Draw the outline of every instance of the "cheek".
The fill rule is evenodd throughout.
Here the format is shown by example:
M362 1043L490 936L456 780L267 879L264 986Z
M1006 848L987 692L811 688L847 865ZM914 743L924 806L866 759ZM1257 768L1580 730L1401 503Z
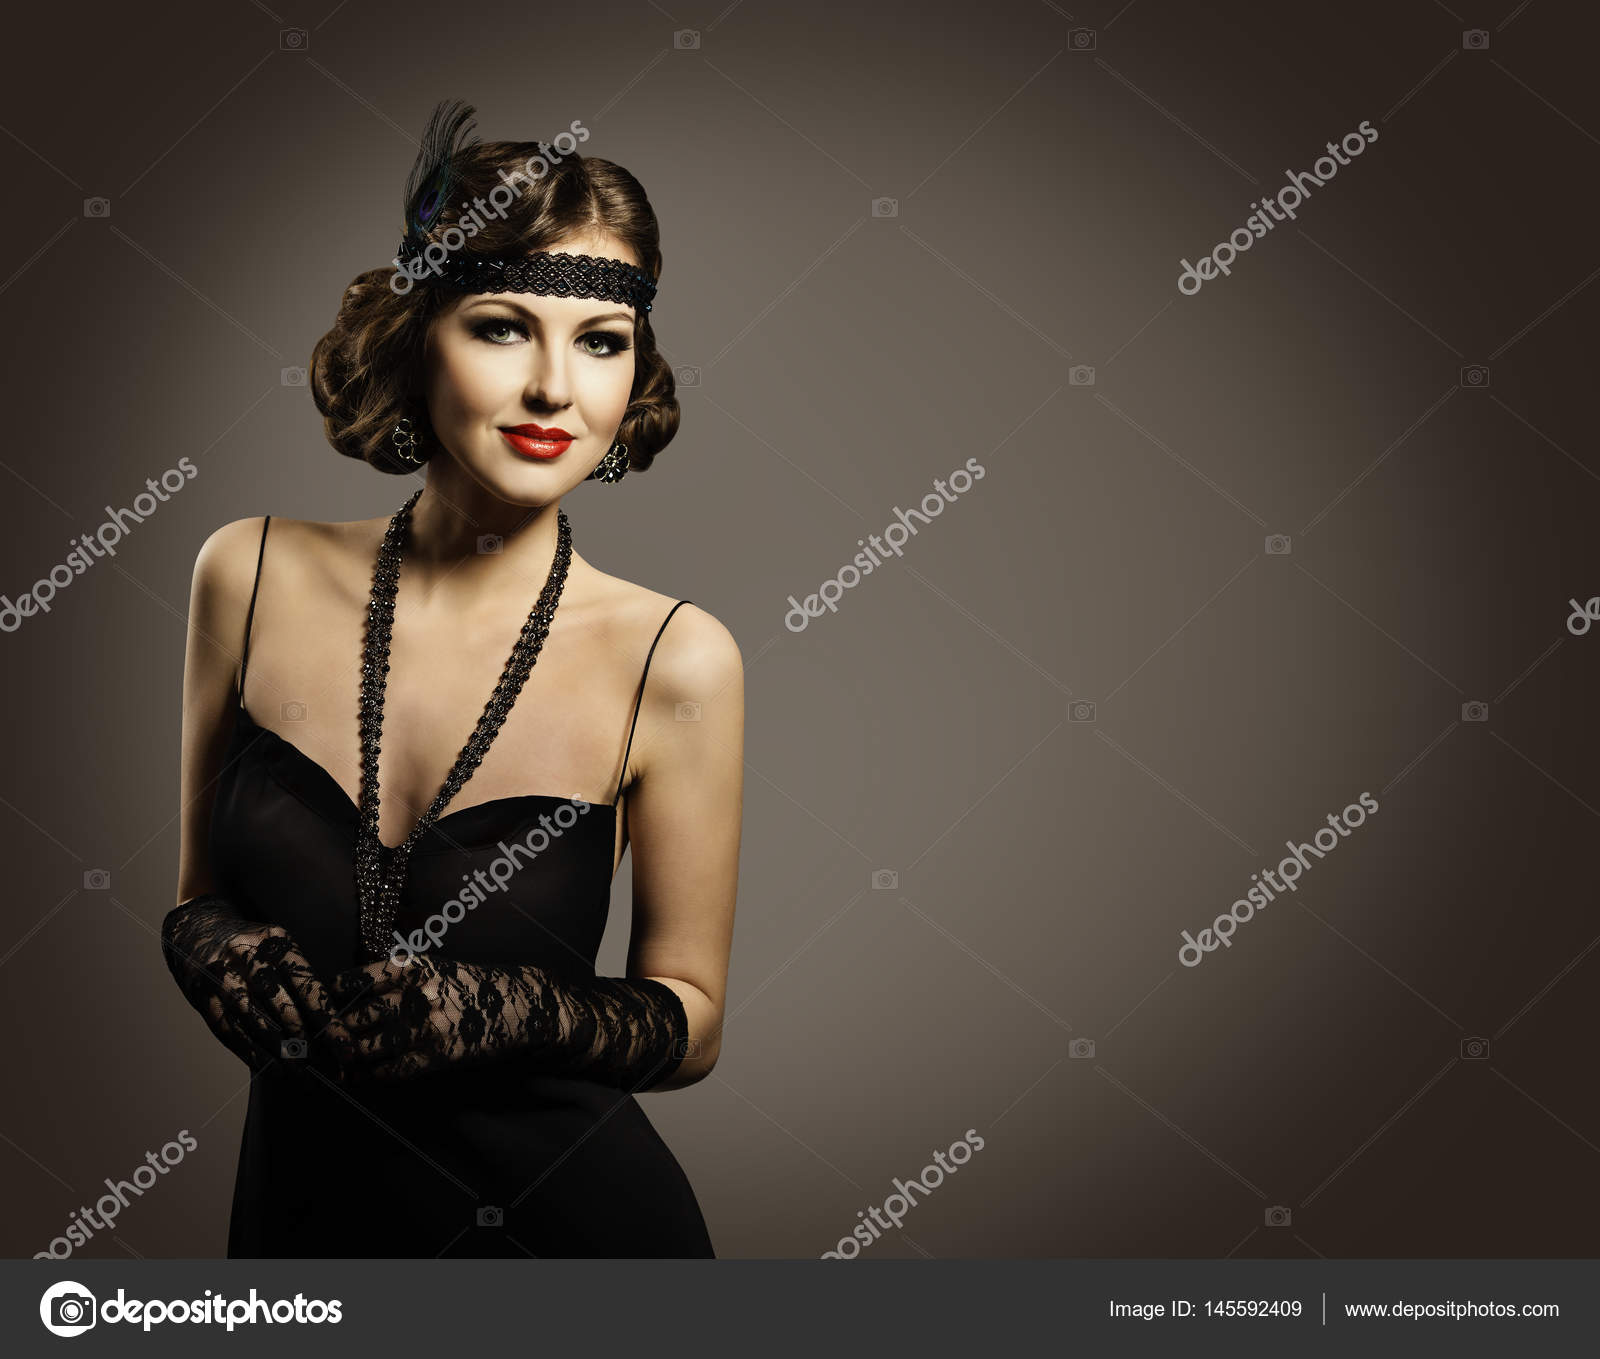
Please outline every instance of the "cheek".
M432 378L429 395L435 426L446 428L478 422L503 408L518 389L518 379L508 364L495 364L492 354L481 354L464 345L447 344L440 347Z
M593 410L596 424L606 421L614 424L619 422L628 404L635 371L631 350L627 355L590 365L589 378L586 387L587 402Z

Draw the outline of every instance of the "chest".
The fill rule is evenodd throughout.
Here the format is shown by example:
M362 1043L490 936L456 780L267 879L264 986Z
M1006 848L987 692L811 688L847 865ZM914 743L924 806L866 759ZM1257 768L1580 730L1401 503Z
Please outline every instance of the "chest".
M442 810L457 810L493 800L537 794L608 804L614 800L634 698L629 667L591 629L564 625L559 616L482 758ZM385 680L378 759L379 835L384 844L399 844L436 797L503 678L520 621L497 625L456 626L396 615ZM280 632L271 646L251 655L247 703L258 723L276 731L322 765L358 805L360 790L360 679L364 625L361 613L344 618L307 618L290 639Z

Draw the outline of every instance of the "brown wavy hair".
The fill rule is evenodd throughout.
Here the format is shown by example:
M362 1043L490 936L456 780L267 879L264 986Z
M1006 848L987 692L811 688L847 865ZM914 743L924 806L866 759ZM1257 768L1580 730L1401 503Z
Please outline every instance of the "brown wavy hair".
M416 470L395 458L391 434L401 416L411 417L420 437L416 453L433 456L441 446L425 418L424 339L433 320L456 299L419 280L402 296L389 286L395 266L364 271L346 288L334 326L315 344L308 381L329 442L336 451L393 474ZM479 213L485 225L473 235L471 254L516 255L545 249L574 237L602 232L628 245L646 274L659 280L662 266L658 222L642 186L627 170L607 160L568 153L540 178L531 179L524 167L543 152L547 164L555 155L536 143L475 142L456 153L451 202L426 233L432 243L470 214L460 207L500 186L503 169L516 196L501 218ZM672 370L657 349L648 312L638 310L634 322L635 373L629 402L615 438L627 445L629 470L644 471L678 431L679 413Z

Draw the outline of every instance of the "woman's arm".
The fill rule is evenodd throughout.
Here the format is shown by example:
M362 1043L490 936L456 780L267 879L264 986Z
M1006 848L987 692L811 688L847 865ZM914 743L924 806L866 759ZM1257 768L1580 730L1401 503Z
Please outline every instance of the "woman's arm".
M486 966L423 952L401 965L387 959L350 969L332 981L329 992L353 1042L349 1075L402 1081L449 1065L515 1061L532 1073L575 1076L634 1090L679 1088L705 1077L718 1059L732 928L742 807L743 665L733 637L711 616L695 609L670 647L659 645L633 746L637 776L624 801L634 852L634 919L626 978L586 978L536 966Z
M661 637L651 669L633 748L638 777L624 799L632 854L633 921L626 976L659 980L679 994L688 1020L689 1050L676 1072L656 1089L686 1087L708 1075L719 1057L736 898L742 821L744 725L743 660L735 639L717 619L692 604L681 607Z
M245 639L245 622L261 540L262 517L232 521L213 532L198 552L192 578L183 685L180 784L180 843L177 894L179 904L215 888L206 847L216 785L234 722L233 708L238 702L237 677Z
M321 1038L326 1022L326 1001L317 978L287 930L251 920L239 906L217 893L208 853L208 837L216 785L233 727L238 699L237 674L245 640L246 617L261 546L262 518L233 521L216 530L200 548L193 570L184 673L180 784L180 844L176 907L165 916L161 929L162 952L177 984L220 1041L256 1071L280 1056L285 1038Z

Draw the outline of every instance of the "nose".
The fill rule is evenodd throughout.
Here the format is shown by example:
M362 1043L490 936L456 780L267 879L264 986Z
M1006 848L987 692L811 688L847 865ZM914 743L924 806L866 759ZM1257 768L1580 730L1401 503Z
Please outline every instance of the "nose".
M565 409L572 404L569 367L566 355L559 346L549 346L536 343L529 348L533 351L525 398L530 408L554 411Z

